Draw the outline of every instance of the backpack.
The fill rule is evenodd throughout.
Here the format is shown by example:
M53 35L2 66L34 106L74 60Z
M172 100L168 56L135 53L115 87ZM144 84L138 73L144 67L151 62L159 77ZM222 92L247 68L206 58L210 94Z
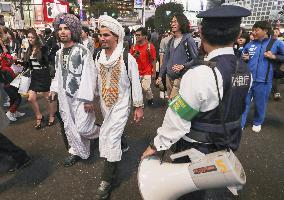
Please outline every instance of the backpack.
M185 50L187 55L188 60L190 60L191 59L190 52L188 44L188 42L186 39L183 44ZM172 37L169 41L167 45L167 49L169 49L171 44L174 39L174 37Z
M275 78L279 79L284 78L284 63L276 62L271 61L273 60L268 59L268 66L265 79L265 83L267 83L268 76L270 71L271 65L272 63L273 68L274 78ZM270 40L266 48L266 51L270 51L273 45L276 41L278 39L270 39Z

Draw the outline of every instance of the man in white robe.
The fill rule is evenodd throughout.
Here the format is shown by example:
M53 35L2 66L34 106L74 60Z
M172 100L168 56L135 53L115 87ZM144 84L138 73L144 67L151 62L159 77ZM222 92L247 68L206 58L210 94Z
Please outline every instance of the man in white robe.
M65 132L70 146L69 153L72 154L65 159L64 166L68 167L73 165L81 159L87 159L90 154L90 139L94 139L98 137L99 128L95 124L95 116L93 102L94 98L96 73L92 56L87 48L78 43L81 33L81 24L78 18L70 14L61 14L55 19L54 26L63 45L63 46L56 54L55 62L56 73L51 85L50 91L50 99L54 101L55 95L58 95L59 109L64 125Z
M134 121L138 123L143 118L143 99L142 90L139 78L138 66L134 58L129 54L127 55L128 67L125 65L124 56L123 40L124 36L124 29L118 21L108 16L101 16L99 19L100 39L102 50L98 55L96 59L96 69L98 72L98 84L101 108L104 120L100 130L99 143L100 156L104 158L105 164L103 171L102 180L96 194L97 199L104 199L109 196L111 189L111 183L115 175L118 161L120 161L122 156L121 143L121 138L130 113L131 103L131 93L132 95L134 109Z

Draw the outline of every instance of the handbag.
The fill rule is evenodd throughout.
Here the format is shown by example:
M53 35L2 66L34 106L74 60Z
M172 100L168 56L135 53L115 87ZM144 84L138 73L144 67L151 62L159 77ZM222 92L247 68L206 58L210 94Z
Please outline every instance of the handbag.
M18 74L20 75L16 76L16 78L14 78L14 79L10 84L10 85L15 87L18 88L19 88L20 83L22 74Z
M28 69L27 71L23 72L20 80L19 88L18 93L23 94L23 93L27 93L29 89L31 81L31 71Z

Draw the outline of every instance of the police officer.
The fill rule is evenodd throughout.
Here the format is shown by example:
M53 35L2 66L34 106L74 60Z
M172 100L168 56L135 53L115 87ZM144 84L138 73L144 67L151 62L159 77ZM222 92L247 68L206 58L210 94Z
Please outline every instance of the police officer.
M162 127L158 128L156 137L143 154L142 159L157 152L169 149L174 144L176 144L175 153L180 152L187 149L194 148L206 154L225 149L237 150L239 146L242 132L240 121L241 116L245 108L245 99L251 84L251 75L246 64L234 55L233 44L241 33L241 17L245 17L250 15L250 11L242 7L229 5L222 5L197 14L197 17L203 18L201 25L201 37L204 49L207 55L203 61L199 62L192 68L187 71L182 77L179 94L170 103L163 122ZM188 158L185 157L175 162L189 162Z

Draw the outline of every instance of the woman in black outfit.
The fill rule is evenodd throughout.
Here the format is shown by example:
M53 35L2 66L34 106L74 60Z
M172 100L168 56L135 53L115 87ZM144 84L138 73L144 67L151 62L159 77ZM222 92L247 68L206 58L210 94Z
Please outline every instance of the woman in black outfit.
M26 52L24 58L25 67L31 68L31 82L28 94L29 95L28 100L31 104L36 116L36 123L35 128L38 129L42 128L43 116L40 111L39 105L37 101L37 93L42 91L43 96L46 98L49 110L49 117L48 126L52 126L54 123L54 117L56 109L56 105L55 102L48 102L48 96L49 92L51 83L50 70L48 66L48 55L47 48L41 44L40 39L36 33L35 29L28 29L28 35L29 47Z

